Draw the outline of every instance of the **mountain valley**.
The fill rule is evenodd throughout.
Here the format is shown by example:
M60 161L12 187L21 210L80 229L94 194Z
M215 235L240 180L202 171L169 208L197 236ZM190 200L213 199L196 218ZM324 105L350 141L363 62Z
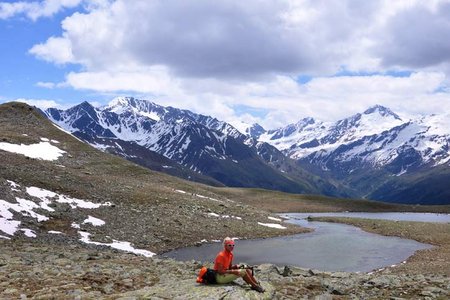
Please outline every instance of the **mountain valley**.
M446 183L450 178L450 136L448 118L444 115L425 116L410 120L401 117L385 107L377 105L351 117L334 122L324 122L306 118L280 129L267 131L256 123L242 133L228 123L210 117L171 107L164 107L148 101L123 96L114 100L104 107L96 108L86 102L66 110L49 109L45 111L46 116L56 124L97 148L107 152L116 154L153 170L160 171L186 179L216 186L245 187L262 188L302 194L319 194L336 197L359 198L409 204L449 204L450 190Z

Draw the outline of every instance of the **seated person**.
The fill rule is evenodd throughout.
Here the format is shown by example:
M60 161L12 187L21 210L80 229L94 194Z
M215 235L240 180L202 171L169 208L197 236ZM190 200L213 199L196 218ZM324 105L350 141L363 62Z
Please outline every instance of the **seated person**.
M233 259L233 252L235 244L231 238L228 237L223 240L224 251L219 252L215 260L214 269L216 272L216 280L218 284L230 283L239 277L242 277L245 282L251 285L252 290L253 289L263 294L264 290L259 284L252 274L252 270L243 268L241 269L236 265L232 265Z

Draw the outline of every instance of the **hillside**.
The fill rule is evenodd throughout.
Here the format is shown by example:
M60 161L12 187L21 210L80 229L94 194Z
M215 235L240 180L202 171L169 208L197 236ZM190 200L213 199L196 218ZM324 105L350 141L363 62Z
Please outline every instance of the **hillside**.
M39 237L51 240L55 238L55 234L49 234L48 230L61 232L65 235L56 235L71 240L78 240L82 237L72 225L74 223L80 225L82 230L90 233L94 241L109 243L113 240L130 242L137 248L144 249L156 253L205 240L209 241L230 235L243 238L270 236L300 231L293 226L283 231L260 225L256 222L267 223L269 214L218 194L210 187L186 181L141 167L119 157L104 153L96 149L61 130L40 114L36 109L20 103L9 103L0 106L1 145L12 144L46 144L57 148L64 152L56 161L32 158L12 152L0 150L0 164L5 167L0 168L0 198L6 203L17 203L18 199L26 199L28 205L41 206L33 210L50 218L44 221L38 221L29 214L14 213L13 219L22 222L23 228L31 230ZM97 204L111 203L111 206L103 205L94 209L74 208L68 204L55 201L58 197L62 199L74 198ZM82 222L90 216L103 220L106 225L98 226ZM44 190L52 196L43 199L29 191L33 187ZM44 201L52 202L50 212L45 210Z

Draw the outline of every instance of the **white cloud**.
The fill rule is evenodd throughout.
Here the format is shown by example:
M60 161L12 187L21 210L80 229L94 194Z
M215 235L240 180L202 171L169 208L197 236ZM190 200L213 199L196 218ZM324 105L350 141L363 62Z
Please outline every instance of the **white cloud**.
M166 93L170 91L173 92L176 88L176 80L173 80L169 75L165 67L155 66L141 70L120 71L112 72L105 71L97 72L72 72L67 75L66 80L67 84L77 89L84 89L105 92L132 91L136 92L158 94L162 92Z
M41 109L45 109L53 107L55 108L66 109L72 106L73 104L68 103L64 104L59 103L53 100L39 99L38 99L16 98L18 99L10 100L13 101L26 103L32 106L35 106Z
M61 37L50 37L45 44L38 44L33 46L29 51L29 53L34 55L39 58L56 64L75 63L76 61L72 53L71 41L69 39Z
M377 55L381 56L382 64L386 66L397 66L409 68L419 68L437 66L443 64L450 65L450 24L449 20L450 10L450 1L430 1L429 3L423 2L416 5L407 7L398 12L395 16L389 18L381 29L378 37L379 40L374 49Z
M438 92L445 82L445 74L433 72L417 72L405 77L396 77L388 75L321 77L315 78L305 84L300 84L290 77L282 76L263 82L249 82L233 83L211 79L200 80L192 79L175 79L169 76L165 68L155 68L153 72L109 74L105 73L70 73L66 82L75 88L109 92L120 92L128 89L141 94L143 98L151 99L163 105L169 105L211 115L236 124L241 120L248 122L258 122L269 129L297 121L301 118L310 116L326 121L339 119L360 112L376 104L386 105L398 113L414 114L419 113L426 114L450 109L450 102L446 93ZM251 109L268 111L266 115L257 117L245 114L237 116L232 108L237 105L243 105Z
M119 0L112 2L99 0L94 2L84 2L85 12L75 13L62 21L63 34L31 47L30 53L41 59L60 65L73 63L81 65L83 71L68 73L64 82L56 83L42 82L37 85L47 88L69 86L78 89L110 94L127 92L149 98L163 105L171 105L235 122L239 118L260 122L267 127L281 126L308 116L326 120L335 120L364 110L373 104L381 104L389 107L398 113L431 113L450 108L448 104L450 64L450 26L447 21L450 10L450 1L390 0L361 1L354 0L285 0L264 2L255 0L241 1L219 1L204 0L192 1L158 0L151 1L137 0L131 1ZM237 106L245 106L265 113L251 115L245 112L239 117L233 109ZM294 78L303 74L313 76L311 81L300 85ZM409 76L390 76L391 71L405 71ZM374 74L357 76L335 76L339 74Z
M72 8L78 6L83 0L45 0L43 1L19 1L11 3L7 2L0 2L0 19L7 19L19 15L23 14L30 19L34 21L42 17L48 17L52 16L57 13L66 8Z
M54 37L39 45L40 51L37 55L49 61L61 62L63 57L75 63L80 62L91 70L123 68L127 64L146 66L165 65L177 76L202 78L206 77L221 78L256 79L277 73L286 74L325 72L331 74L340 68L342 61L348 59L347 42L358 40L366 25L374 16L373 4L361 4L357 1L302 1L301 6L290 1L261 2L256 0L240 1L212 1L208 0L179 2L174 0L152 1L135 0L131 3L122 0L118 0L107 7L96 8L86 13L76 13L62 21L64 33L58 43L70 46L73 57L67 56L67 51L59 47L63 54L56 50ZM303 10L314 12L306 18Z

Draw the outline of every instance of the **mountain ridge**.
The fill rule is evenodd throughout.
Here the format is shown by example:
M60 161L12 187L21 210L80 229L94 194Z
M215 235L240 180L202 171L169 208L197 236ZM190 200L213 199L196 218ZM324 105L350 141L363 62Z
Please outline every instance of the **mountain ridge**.
M141 100L130 97L121 97L112 101L107 105L100 108L96 108L86 102L66 110L48 109L44 112L52 121L98 148L119 154L126 158L130 159L113 141L119 140L136 144L169 159L194 172L209 177L228 186L266 188L298 193L319 193L315 182L308 179L298 177L293 179L271 165L260 156L255 146L257 142L240 132L229 124L208 116L196 114L187 110L182 110L170 107L164 107L147 100Z
M401 183L405 192L410 189L406 186L419 171L438 182L438 176L431 171L440 164L447 165L450 160L450 132L445 132L446 125L450 126L443 115L434 115L405 120L387 107L375 105L362 112L334 122L324 122L308 117L278 129L267 131L257 124L246 128L246 134L240 132L231 125L218 119L171 107L164 107L147 100L124 97L113 100L101 108L95 108L88 103L63 111L51 109L46 111L49 118L97 147L111 147L112 151L127 158L126 151L122 151L111 141L119 139L144 147L149 151L161 155L198 174L213 178L211 182L238 187L259 187L297 193L319 193L332 196L364 198L388 201L387 195L395 195L389 190L394 188L393 182ZM437 193L426 190L417 196L419 203L447 203L443 196L431 196L446 194L447 187L436 184L429 184L442 191ZM396 195L393 200L402 202L401 195ZM367 186L365 176L372 179L372 183Z

